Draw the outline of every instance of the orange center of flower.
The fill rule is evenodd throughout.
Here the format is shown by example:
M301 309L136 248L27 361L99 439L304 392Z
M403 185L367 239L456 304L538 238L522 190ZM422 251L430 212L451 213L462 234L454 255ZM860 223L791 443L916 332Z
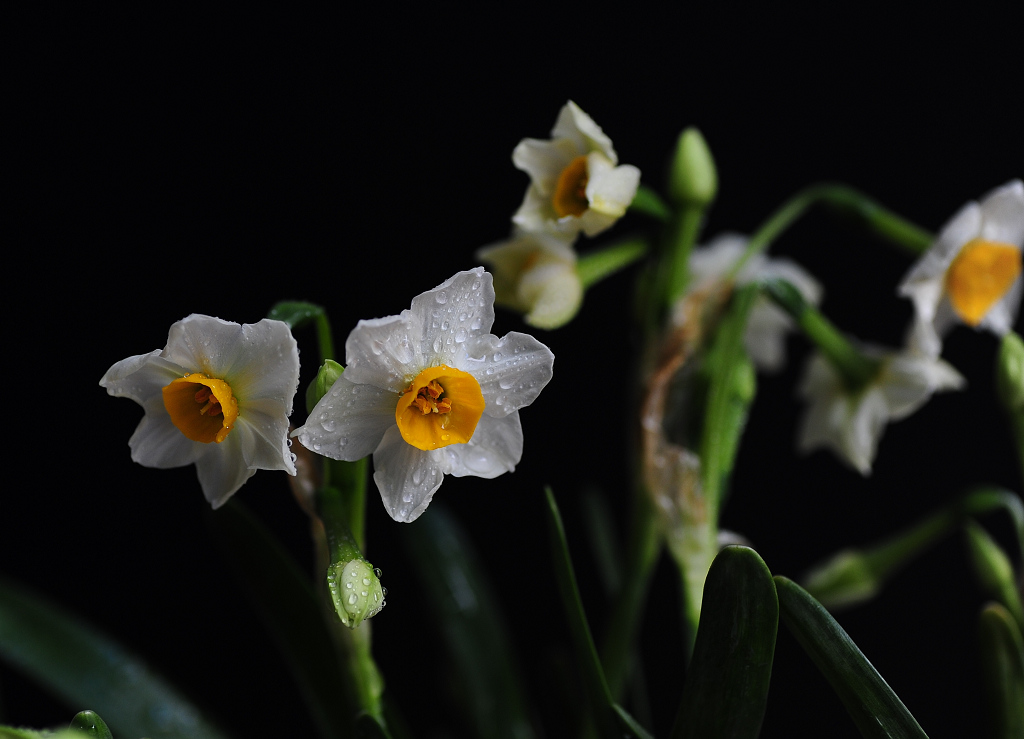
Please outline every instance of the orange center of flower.
M589 207L586 191L589 176L586 156L578 156L571 161L559 175L552 202L554 211L559 218L569 215L580 217Z
M995 303L1003 297L1021 273L1021 251L1011 245L979 239L974 239L965 245L950 265L946 273L945 282L946 291L953 309L964 322L972 326L977 326Z
M468 442L472 437L485 405L479 384L469 373L443 365L422 370L404 392L397 404L395 417L399 429L406 442L415 447L424 450L437 449L451 444Z
M164 405L174 424L189 440L205 443L222 442L231 430L238 416L238 404L228 383L200 373L194 373L174 380L162 389Z

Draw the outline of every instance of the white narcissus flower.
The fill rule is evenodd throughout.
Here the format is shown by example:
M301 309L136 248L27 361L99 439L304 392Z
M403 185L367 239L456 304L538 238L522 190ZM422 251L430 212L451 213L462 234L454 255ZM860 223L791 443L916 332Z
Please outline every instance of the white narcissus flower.
M858 392L851 393L832 364L818 352L810 358L799 392L810 403L799 433L798 448L805 453L820 447L829 448L863 475L870 474L878 443L887 423L907 417L925 403L934 392L961 389L965 381L953 367L941 359L915 351L888 352L869 346L860 348L865 355L881 361L879 373L872 382Z
M1021 276L1022 250L1024 243L1024 181L1015 180L990 192L979 202L969 202L945 225L937 239L908 272L899 287L899 294L914 301L917 320L912 333L912 340L921 350L934 355L940 354L942 335L958 321L979 329L985 328L1001 336L1012 328L1024 288Z
M571 100L561 110L549 140L525 139L518 144L513 153L513 163L528 174L532 179L523 203L512 219L515 224L529 233L546 232L572 237L581 230L591 237L607 229L626 212L636 193L640 179L640 171L632 165L618 165L618 158L610 140L596 123Z
M496 303L524 313L524 320L530 325L546 329L552 329L564 325L576 315L582 302L583 288L576 270L577 256L570 242L550 234L517 231L509 240L484 247L477 251L476 256L493 270Z
M165 348L116 362L98 383L111 395L130 398L144 407L145 415L129 441L133 460L144 466L164 469L195 464L205 498L217 509L259 469L280 470L296 475L293 457L288 448L288 420L299 379L298 347L286 323L269 319L242 325L195 313L171 326Z
M755 366L764 371L776 371L782 368L785 360L785 334L794 328L793 319L764 295L759 295L751 309L744 337L744 344ZM699 289L724 278L746 250L748 238L740 234L725 233L718 236L705 246L694 249L689 260L691 290ZM742 285L768 278L781 278L792 284L809 303L817 305L822 298L822 287L812 276L796 263L786 258L771 258L759 253L748 260L736 277L736 285Z
M346 340L346 370L313 409L305 425L291 434L310 450L335 459L355 461L373 453L375 482L388 512L396 521L412 522L424 511L446 475L492 478L512 470L520 460L524 443L518 410L532 403L552 376L553 355L547 347L529 335L513 332L500 339L489 333L494 317L494 290L491 276L481 267L461 273L413 299L411 308L396 316L360 321Z

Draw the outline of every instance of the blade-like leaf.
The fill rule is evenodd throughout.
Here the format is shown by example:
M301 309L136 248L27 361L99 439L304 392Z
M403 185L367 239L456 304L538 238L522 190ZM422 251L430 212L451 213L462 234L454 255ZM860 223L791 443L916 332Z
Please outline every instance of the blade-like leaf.
M980 617L980 635L984 672L995 739L1018 739L1024 736L1024 640L1016 623L1008 611L1000 605L993 603L984 608Z
M761 558L753 549L731 545L720 552L710 568L704 590L702 614L693 653L673 734L678 739L728 737L757 737L763 719L770 682L779 617L779 603L771 573Z
M775 581L782 620L832 686L863 736L874 739L907 738L919 738L927 736L913 716L849 636L821 604L793 581L777 575Z
M176 690L155 674L141 661L113 640L71 616L63 609L6 580L0 579L0 656L46 686L70 704L92 706L123 736L157 739L221 739L225 736Z
M292 672L317 726L324 737L347 737L351 730L351 718L356 712L356 705L346 705L346 698L352 695L336 659L332 638L322 616L321 606L309 581L266 529L236 498L210 515L208 520L258 613L276 642Z
M447 648L460 678L462 706L470 712L475 735L483 739L525 739L535 735L527 717L521 677L512 652L501 614L491 588L477 564L478 559L461 527L439 504L433 503L429 514L418 520L415 526L402 527L402 532L420 581L429 599L429 605L444 636Z

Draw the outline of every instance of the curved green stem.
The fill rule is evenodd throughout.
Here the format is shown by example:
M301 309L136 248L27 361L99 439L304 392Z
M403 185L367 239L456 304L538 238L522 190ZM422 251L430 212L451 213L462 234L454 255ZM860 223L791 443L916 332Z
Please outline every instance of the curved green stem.
M914 254L920 254L928 248L934 239L934 235L889 210L856 189L837 183L819 183L798 192L773 213L751 237L744 255L731 270L729 277L734 278L750 258L763 250L813 205L824 204L833 207L841 212L856 216L878 235Z

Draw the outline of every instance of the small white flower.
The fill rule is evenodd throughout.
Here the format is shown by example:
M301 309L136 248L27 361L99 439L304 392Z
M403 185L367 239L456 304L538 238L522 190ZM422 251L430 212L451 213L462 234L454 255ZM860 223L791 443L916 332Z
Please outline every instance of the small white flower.
M785 358L785 334L794 328L793 319L764 295L759 295L751 309L744 337L744 344L755 366L764 371L776 371L782 368ZM726 233L718 236L706 246L697 248L691 253L689 264L692 290L700 289L724 278L746 250L747 237L738 234ZM736 285L742 285L768 278L781 278L791 283L810 304L818 305L823 292L820 284L800 266L786 258L769 258L759 253L748 260L736 277Z
M492 277L480 267L457 274L436 288L413 298L411 308L396 316L360 321L346 340L347 369L314 408L305 425L291 434L310 450L335 459L354 461L373 453L375 480L388 513L397 521L412 522L425 510L446 474L492 478L513 469L522 456L523 438L518 411L534 400L552 376L553 355L547 347L529 335L513 332L500 339L489 333L494 318Z
M259 469L283 470L294 476L296 471L288 445L288 421L299 378L298 348L286 323L269 319L242 325L195 313L171 326L165 348L116 362L98 383L114 396L130 398L143 406L145 414L129 442L134 461L145 466L163 469L195 464L205 498L217 509Z
M830 448L842 459L864 475L870 474L878 443L887 423L907 417L921 406L936 392L963 388L964 380L951 365L938 358L913 351L891 352L868 346L860 349L866 356L881 360L881 367L875 379L858 393L851 393L831 363L818 352L810 358L799 392L810 404L804 417L797 447L804 453L820 447Z
M899 288L899 294L914 301L917 322L912 333L912 342L924 352L936 355L941 351L942 336L958 321L979 329L985 328L1001 336L1012 328L1024 288L1021 277L1022 247L1024 243L1024 182L1015 180L987 194L980 202L969 202L945 225L937 239L908 272Z
M523 203L513 218L515 224L529 233L548 232L573 237L581 230L591 237L607 229L626 212L636 193L640 179L640 171L632 165L618 165L618 159L610 140L596 123L571 100L561 110L549 140L525 139L518 144L513 153L513 163L528 174L532 179Z
M570 242L549 234L517 231L510 240L483 247L475 255L493 270L496 303L524 313L524 320L529 324L540 328L551 329L564 325L576 315L582 302L583 288L576 270L577 257Z

